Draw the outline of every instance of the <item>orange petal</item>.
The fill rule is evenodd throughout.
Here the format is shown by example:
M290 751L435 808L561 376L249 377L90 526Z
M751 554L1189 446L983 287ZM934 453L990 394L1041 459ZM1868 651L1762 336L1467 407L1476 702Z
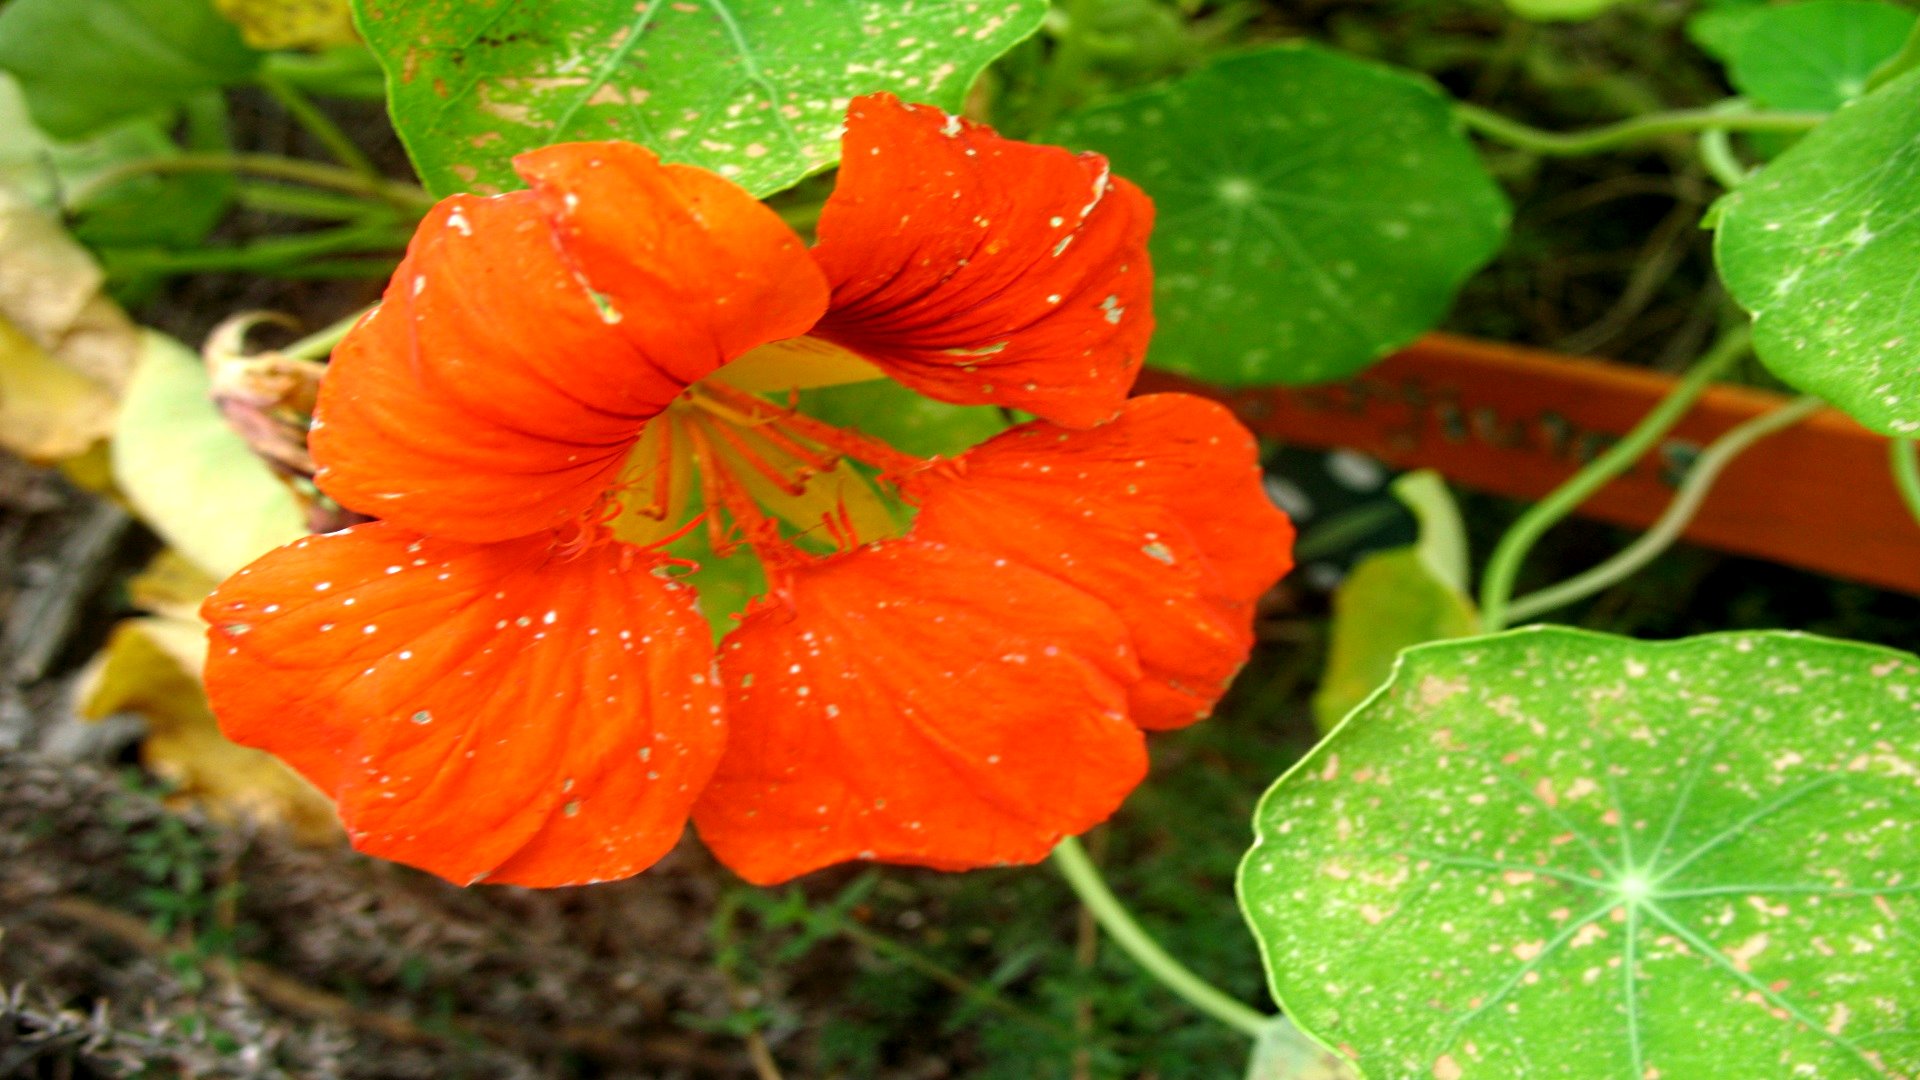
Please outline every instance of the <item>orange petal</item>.
M674 845L723 745L722 707L707 629L689 590L656 576L631 550L609 543L568 559L544 535L482 546L427 538L387 523L375 523L283 546L226 581L202 610L212 627L206 677L211 701L229 738L277 754L333 798L356 848L467 884L478 879L543 887L621 878L645 869Z
M915 538L990 551L1053 576L1109 603L1127 625L1145 677L1129 691L1134 722L1151 729L1179 728L1207 715L1251 650L1254 600L1291 567L1292 525L1264 494L1254 440L1224 408L1196 397L1173 394L1134 398L1111 423L1077 433L1040 421L1013 429L963 455L953 468L908 477L904 491L921 505L912 533Z
M423 221L382 302L336 349L321 391L312 443L321 486L347 507L433 535L479 543L556 528L589 508L615 480L643 424L696 379L754 346L804 332L825 306L825 282L791 230L742 191L696 170L661 166L638 147L607 143L554 146L520 160L539 188L490 199L461 195L444 200Z
M828 282L799 237L774 213L731 182L696 166L660 164L651 152L630 142L560 144L520 155L513 164L545 204L565 259L606 305L615 326L651 362L686 385L698 380L725 362L770 342L807 333L827 308Z
M780 601L755 611L729 636L720 653L731 731L727 753L695 809L696 827L715 855L749 881L769 885L841 861L860 858L954 869L1038 861L1063 836L1085 830L1109 816L1145 773L1143 736L1124 718L1125 687L1137 677L1124 630L1106 604L1037 572L970 551L908 541L881 542L798 572Z
M1151 273L1146 248L1153 205L1136 187L1109 174L1103 157L1002 139L990 130L927 106L904 105L888 94L857 98L850 109L838 185L823 210L815 254L834 286L830 311L813 333L864 355L907 386L944 401L1016 407L1068 426L1088 426L1113 416L1135 379L1151 333Z

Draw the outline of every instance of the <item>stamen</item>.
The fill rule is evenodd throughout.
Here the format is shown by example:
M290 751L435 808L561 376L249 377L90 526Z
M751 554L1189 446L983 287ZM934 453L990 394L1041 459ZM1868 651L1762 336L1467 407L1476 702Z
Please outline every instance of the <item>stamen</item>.
M720 515L711 511L724 505L724 497L721 488L722 469L706 438L700 433L695 424L689 421L684 423L687 445L695 461L702 500L708 508L707 524L709 545L717 557L725 558L737 551L738 545L727 532L727 528ZM678 415L673 415L677 435L683 423Z
M777 523L761 511L757 503L719 457L711 440L714 434L728 435L726 428L697 415L687 419L687 428L695 457L700 469L703 494L708 506L724 509L745 542L760 560L771 577L775 571L803 564L811 559L782 538ZM724 557L737 549L739 544L715 530L710 533L717 554ZM716 522L718 514L709 519Z
M882 441L808 417L791 408L783 409L753 395L724 386L702 384L703 396L709 396L718 404L743 416L746 422L767 425L788 438L797 438L835 451L874 467L887 477L904 476L926 466L924 460L899 451Z
M754 436L765 441L781 451L802 461L817 473L830 471L842 461L841 455L821 453L819 449L790 436L780 426L778 417L763 420L750 428Z
M715 433L755 471L789 494L797 496L805 493L808 480L820 470L804 465L794 477L787 475L771 464L750 444L740 428L730 424L717 424L712 426Z
M823 513L820 518L822 526L837 549L843 552L852 550L860 546L861 542L856 524L844 500L841 500L833 510Z
M712 513L710 509L703 509L674 531L658 539L641 546L641 550L660 551L686 536L705 523ZM689 560L677 559L669 559L670 562L692 566L697 568L698 564Z
M554 551L561 560L566 561L577 558L593 548L614 539L609 523L619 515L621 507L610 491L602 495L593 506L557 530Z
M832 470L841 460L840 455L822 453L818 448L800 441L780 429L780 422L784 415L798 410L799 397L797 390L789 393L787 406L784 411L757 398L726 388L733 405L725 404L714 395L697 392L689 397L693 404L729 422L731 426L748 431L784 453L800 460L817 473Z
M827 533L835 548L839 550L849 550L846 536L842 530L839 518L834 512L829 511L822 514L820 518L821 525Z
M666 421L656 439L657 444L654 466L648 479L652 485L653 495L648 504L638 512L654 521L664 521L673 506L673 477L677 436L670 417L665 417Z

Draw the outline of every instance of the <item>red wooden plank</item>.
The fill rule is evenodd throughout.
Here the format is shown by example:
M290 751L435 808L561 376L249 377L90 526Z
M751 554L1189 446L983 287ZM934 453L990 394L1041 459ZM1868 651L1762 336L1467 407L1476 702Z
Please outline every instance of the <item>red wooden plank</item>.
M1569 477L1580 463L1629 429L1673 387L1675 378L1645 370L1436 334L1387 359L1350 382L1319 387L1222 390L1153 371L1141 379L1141 392L1180 389L1227 402L1257 434L1300 446L1353 448L1401 468L1431 467L1461 486L1519 498L1538 498ZM1887 469L1886 440L1829 408L1747 450L1724 471L1685 536L1699 544L1920 595L1920 530L1902 502ZM1650 524L1667 505L1680 469L1692 454L1726 430L1789 400L1778 394L1730 385L1711 388L1661 446L1582 506L1582 515L1639 528Z

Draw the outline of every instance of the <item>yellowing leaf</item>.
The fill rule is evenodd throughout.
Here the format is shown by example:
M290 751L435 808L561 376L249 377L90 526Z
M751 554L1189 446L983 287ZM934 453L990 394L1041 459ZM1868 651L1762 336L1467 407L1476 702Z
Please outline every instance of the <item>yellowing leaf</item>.
M0 318L0 446L31 460L53 460L81 454L112 430L116 400L107 388L59 363L36 343L4 318Z
M199 606L204 599L218 584L218 580L176 552L168 549L156 556L141 573L132 578L128 584L129 596L135 606L144 611L177 620L197 623Z
M125 382L137 344L137 332L119 309L98 292L104 277L88 253L72 240L55 220L9 190L0 188L0 446L31 459L50 460L80 454L110 431L116 399Z
M1335 593L1331 646L1321 686L1313 702L1316 722L1323 731L1329 730L1387 679L1402 649L1436 640L1478 634L1480 625L1476 608L1466 594L1469 566L1465 525L1443 477L1431 470L1421 470L1400 476L1390 487L1418 520L1419 537L1415 545L1375 553L1361 560Z
M170 338L149 332L126 392L112 444L114 478L136 510L164 539L198 567L221 578L230 574L270 550L307 534L306 518L292 492L224 421L209 397L209 381L198 357Z
M1433 641L1478 634L1479 622L1474 606L1465 596L1435 575L1426 558L1413 546L1371 554L1359 563L1334 595L1331 645L1325 673L1313 703L1316 722L1322 730L1329 730L1387 680L1396 658L1403 649Z
M348 0L215 0L215 6L223 16L236 25L247 45L262 50L306 49L353 44L360 40L353 25Z
M58 463L58 469L69 481L82 490L124 503L114 488L111 472L110 447L104 439L93 443L83 454L62 458Z
M105 275L92 258L50 215L9 190L0 188L0 315L67 365L116 391L123 385L137 349L137 331L123 313L99 292Z
M167 616L152 616L123 621L82 682L81 713L95 719L117 712L135 712L145 717L150 731L141 749L145 767L174 786L173 800L195 802L216 818L244 817L284 825L309 844L330 842L340 834L336 818L326 797L271 755L230 742L221 733L199 682L206 646L204 623Z

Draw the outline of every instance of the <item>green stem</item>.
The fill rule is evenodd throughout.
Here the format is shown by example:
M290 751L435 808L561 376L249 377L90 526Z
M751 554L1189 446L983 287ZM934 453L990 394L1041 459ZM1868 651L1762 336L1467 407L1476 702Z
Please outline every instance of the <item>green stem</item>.
M407 243L411 230L403 226L355 224L343 227L263 240L242 246L181 251L119 251L109 256L110 269L117 274L146 272L177 273L228 271L270 271L281 265L342 253L375 253L401 250Z
M400 253L396 249L386 258L363 257L359 258L347 257L306 261L278 266L266 272L275 277L292 280L384 279L390 277L400 261Z
M1698 151L1701 162L1709 174L1724 188L1730 191L1742 184L1747 177L1748 170L1733 151L1730 133L1721 127L1705 131L1699 136Z
M413 185L382 178L369 179L350 169L267 154L181 154L131 161L99 174L72 197L73 205L81 205L97 193L139 175L202 172L230 172L304 183L312 186L356 194L405 208L409 213L423 213L436 202L429 193Z
M1176 960L1145 932L1113 893L1076 838L1068 836L1052 850L1055 866L1101 926L1136 963L1170 990L1207 1015L1252 1038L1258 1038L1273 1020L1212 986Z
M1752 339L1748 327L1742 326L1724 333L1664 399L1626 435L1524 513L1503 536L1487 563L1479 594L1484 633L1494 633L1508 625L1508 606L1524 557L1543 534L1613 478L1626 471L1657 443L1682 417L1711 383L1746 353Z
M375 304L360 309L320 330L298 339L279 351L283 355L294 359L317 360L330 354L333 349Z
M1708 128L1700 133L1697 145L1698 153L1703 166L1723 188L1731 191L1745 181L1750 171L1739 159L1733 148L1730 131L1724 126ZM1724 115L1738 114L1751 108L1749 102L1744 97L1734 96L1719 102L1708 110Z
M1736 457L1762 438L1796 424L1824 406L1823 399L1806 395L1778 409L1753 418L1725 432L1701 453L1665 511L1650 529L1617 554L1582 574L1514 600L1508 612L1509 621L1522 622L1602 591L1636 573L1674 543L1692 521L1720 473Z
M386 96L385 78L378 61L366 45L334 47L318 53L270 52L263 57L260 70L306 93L366 100L383 100Z
M1889 445L1889 457L1896 485L1904 503L1917 522L1920 522L1920 454L1916 454L1916 443L1909 439L1892 439Z
M290 116L304 128L342 164L373 185L378 185L383 178L374 164L331 118L292 84L264 68L256 76L256 81L287 110Z
M273 182L248 181L238 184L236 195L242 206L262 212L322 220L347 221L366 219L377 215L392 218L392 212L387 206L375 205L363 198Z
M1455 112L1465 126L1481 135L1543 156L1578 156L1602 152L1633 143L1672 134L1693 133L1709 130L1799 132L1815 127L1827 117L1825 113L1770 111L1730 112L1715 108L1680 110L1649 114L1579 132L1559 133L1532 127L1481 107L1457 102Z

